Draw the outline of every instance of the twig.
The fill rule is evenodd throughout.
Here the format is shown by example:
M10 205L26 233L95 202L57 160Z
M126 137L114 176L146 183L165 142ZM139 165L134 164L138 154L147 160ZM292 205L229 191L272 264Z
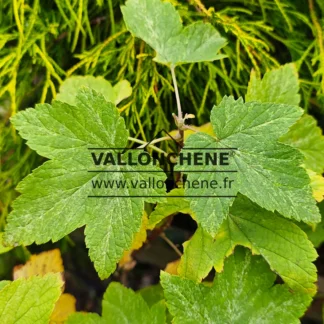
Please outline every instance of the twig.
M173 242L168 238L167 237L165 234L166 233L161 233L160 236L164 241L165 239L165 242L169 244L176 253L181 257L182 257L182 253L181 252Z

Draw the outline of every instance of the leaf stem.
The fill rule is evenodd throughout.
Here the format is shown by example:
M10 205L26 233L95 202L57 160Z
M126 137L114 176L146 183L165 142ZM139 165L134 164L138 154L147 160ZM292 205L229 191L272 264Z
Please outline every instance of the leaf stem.
M140 140L136 138L130 137L128 137L128 140L136 143L142 144L139 148L143 148L143 146L148 146L157 152L158 152L164 155L164 156L168 156L168 154L164 151L161 149L153 145L152 146L152 142L150 143Z
M175 93L177 105L178 111L178 119L181 120L182 120L183 117L182 112L180 98L178 88L175 72L175 67L174 65L170 65L172 66L170 67L173 81Z
M164 136L166 137L157 138L151 141L149 144L150 145L160 142L165 141L172 140L172 138L168 136ZM144 144L138 147L140 148L144 148L147 144L148 143Z

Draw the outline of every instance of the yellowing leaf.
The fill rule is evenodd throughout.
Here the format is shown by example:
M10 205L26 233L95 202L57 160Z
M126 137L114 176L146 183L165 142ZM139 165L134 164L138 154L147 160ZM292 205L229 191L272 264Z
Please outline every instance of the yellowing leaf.
M322 176L311 170L307 170L307 172L311 180L311 186L313 191L313 195L317 202L319 202L323 201L324 197L324 179Z
M42 276L46 274L51 272L58 273L63 273L64 269L60 251L59 249L54 249L54 250L43 252L37 255L32 255L29 261L25 265L21 265L14 267L13 278L15 280L19 278L29 278L34 275L40 275Z
M134 250L136 250L140 249L146 240L147 239L147 235L146 231L148 223L148 218L146 213L145 210L143 216L142 220L142 224L140 230L135 236L130 250L124 252L123 256L119 263L119 267L123 267L127 264L132 262L133 261L132 256L131 256Z
M32 255L29 261L24 265L20 265L15 267L13 273L14 280L21 278L27 279L32 277L36 275L43 277L49 273L58 273L63 274L64 270L61 254L59 249L53 249L55 250L46 251L36 255ZM63 324L67 320L68 316L75 312L76 310L75 306L76 302L75 297L69 294L62 294L56 303L55 307L50 320L50 324Z
M52 312L55 304L59 298L61 292L61 288L63 284L59 274L55 274L51 273L42 277L38 276L33 276L27 279L23 278L10 282L5 282L5 284L0 287L0 324L48 324Z
M75 305L76 301L75 297L70 294L62 294L56 304L50 320L50 324L63 324L71 314L75 313L76 309Z
M175 275L179 274L178 273L178 268L180 261L180 259L176 260L172 262L169 262L166 267L164 271L167 273Z

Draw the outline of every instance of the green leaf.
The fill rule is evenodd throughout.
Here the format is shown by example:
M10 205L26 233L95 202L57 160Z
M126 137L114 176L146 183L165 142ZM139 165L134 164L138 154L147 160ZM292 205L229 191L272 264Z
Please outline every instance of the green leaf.
M279 323L299 323L298 319L303 315L311 301L311 297L305 294L297 292L291 292L287 285L274 285L276 275L270 271L269 267L262 258L253 256L247 250L236 249L235 254L227 259L223 273L217 274L211 287L186 279L161 272L161 281L165 294L169 310L174 317L173 323L177 324L196 323L225 323L238 324L247 323L251 324L256 323L268 324Z
M163 300L164 300L164 294L161 285L157 284L158 285L154 285L146 287L136 292L141 295L141 296L148 305L150 307L151 307L155 304Z
M95 313L80 313L76 312L78 313L74 313L67 318L66 324L104 324L107 322L97 314Z
M129 0L121 8L126 25L129 31L135 36L143 40L153 48L158 53L154 60L160 63L175 65L182 63L186 63L208 61L212 61L226 57L223 55L218 55L217 52L226 45L226 40L222 38L212 25L208 23L198 22L183 28L180 16L171 3L158 0Z
M59 275L53 274L49 274L42 277L35 276L28 279L20 279L6 284L0 291L0 323L11 324L15 323L28 324L40 323L49 324L50 316L61 293L61 288L63 283Z
M248 87L246 98L246 102L251 101L256 101L277 103L284 104L294 105L298 106L300 102L299 87L298 75L297 70L294 64L288 64L276 69L272 70L266 73L262 79L257 78L256 73L252 70L250 81Z
M104 294L102 304L102 317L92 317L95 315L90 313L83 316L77 313L68 318L67 324L91 323L113 323L126 324L130 323L135 324L162 324L166 322L165 311L166 311L164 301L159 301L150 307L144 300L141 295L136 293L130 289L123 287L120 283L112 282ZM88 322L84 319L90 317ZM92 322L89 320L95 319Z
M207 181L219 181L227 177L233 180L233 186L216 190L202 186L198 189L191 186L186 186L184 195L192 197L187 198L199 224L214 237L218 229L227 215L234 198L206 198L194 196L234 196L239 192L245 195L262 207L271 211L276 210L284 216L309 223L315 223L320 221L320 215L309 184L310 180L305 170L300 166L302 162L302 156L296 149L277 142L278 138L288 131L289 127L297 121L302 114L302 110L298 107L281 104L261 103L255 102L244 103L242 97L236 101L231 97L224 97L219 106L215 106L211 113L211 122L216 137L201 133L191 134L185 142L184 154L193 154L197 152L208 152L213 153L220 149L230 152L229 166L217 166L216 169L224 171L233 170L238 173L224 174L209 172L213 167L209 165L191 165L185 160L183 165L177 165L175 169L188 171L188 179L189 183ZM227 148L237 148L231 151ZM196 171L206 171L201 173Z
M0 233L0 254L5 253L11 250L12 249L14 248L12 247L7 247L3 245L3 234L5 233L1 232Z
M162 202L157 205L153 212L149 215L148 229L152 229L165 218L172 215L172 214L177 213L192 214L192 210L190 209L190 205L188 201L183 198L184 194L184 190L182 189L176 188L167 193L167 198ZM173 196L176 196L176 198L168 198Z
M62 102L65 102L71 105L77 105L76 97L77 93L80 88L87 87L98 92L102 94L107 101L117 104L124 99L128 97L132 94L132 89L129 82L126 80L119 81L113 88L110 82L106 80L102 77L96 77L89 75L85 76L73 76L68 78L64 81L60 87L60 91L57 95L56 99Z
M123 80L119 82L113 87L115 98L114 102L117 105L123 100L131 96L132 94L132 88L130 84L127 80Z
M215 242L212 236L211 236L205 231L200 227L198 227L195 233L190 240L183 243L184 251L179 264L177 271L180 276L188 278L195 281L199 282L207 276L211 270L215 262L216 257Z
M263 209L253 203L245 197L240 195L235 201L233 206L231 207L229 215L222 225L214 239L205 231L199 227L196 232L187 244L178 269L178 273L193 280L200 281L207 276L213 265L218 272L223 271L224 259L234 251L235 246L240 245L250 248L254 254L259 254L268 262L272 270L279 274L284 281L293 289L303 291L313 295L316 291L316 287L313 283L317 280L316 267L312 262L317 258L317 254L314 248L304 232L294 223L279 216Z
M10 284L11 281L5 280L1 281L0 282L0 290L6 286L6 285Z
M306 157L304 163L306 168L316 172L316 173L320 174L324 172L324 157L323 153L324 149L324 137L321 128L317 126L317 122L315 118L309 115L304 114L300 120L296 124L292 126L288 133L281 137L280 141L285 144L287 144L296 148Z
M106 102L103 96L89 89L81 89L76 98L76 107L55 100L52 106L45 104L18 114L11 120L29 146L40 154L51 159L35 170L19 184L17 190L23 194L13 203L13 210L9 216L4 239L10 244L20 244L29 245L34 242L41 244L51 240L56 242L77 228L85 225L86 242L90 256L101 278L107 277L113 272L124 251L130 249L135 234L140 230L145 201L150 202L159 202L160 198L150 198L146 196L165 196L165 189L149 188L132 188L131 182L143 182L147 184L152 179L164 182L165 176L159 168L150 164L146 166L117 165L95 166L90 153L96 152L88 149L93 147L112 148L121 148L126 147L128 136L124 121L113 104ZM109 181L126 181L126 187L121 188L94 189L92 181ZM135 160L140 151L128 151L120 158L125 162L130 153ZM117 153L122 150L107 149L103 151L112 154L117 162ZM112 198L88 198L88 196L103 196ZM111 172L89 172L88 170ZM137 170L146 171L138 174Z
M324 241L324 223L323 219L324 211L324 201L322 201L322 202L318 204L318 206L322 216L322 221L314 227L309 226L305 224L298 224L301 228L307 235L309 239L317 249Z

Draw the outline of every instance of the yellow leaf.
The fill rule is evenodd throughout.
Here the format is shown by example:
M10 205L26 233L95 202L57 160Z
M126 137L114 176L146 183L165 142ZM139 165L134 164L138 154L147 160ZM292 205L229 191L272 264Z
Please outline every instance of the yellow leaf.
M148 222L148 218L146 213L145 210L142 219L142 224L140 230L135 236L130 250L124 252L122 259L119 262L119 267L124 267L128 265L126 264L131 264L133 260L131 256L134 250L137 250L141 248L145 242L147 238L147 231L146 233Z
M311 180L311 186L313 191L313 195L317 202L319 202L323 201L324 197L324 179L322 176L311 170L307 169L307 172Z
M172 262L168 263L164 271L168 273L173 275L177 275L178 273L178 268L180 261L180 259L176 260Z
M28 278L34 275L40 275L42 276L50 272L58 273L63 273L64 269L60 251L59 249L54 249L54 250L43 252L37 255L32 255L29 261L25 265L21 265L14 267L13 276L14 280L21 278Z
M66 321L69 316L70 315L76 311L76 306L75 308L76 301L75 297L69 294L62 294L56 304L53 312L50 319L50 324L62 324Z

